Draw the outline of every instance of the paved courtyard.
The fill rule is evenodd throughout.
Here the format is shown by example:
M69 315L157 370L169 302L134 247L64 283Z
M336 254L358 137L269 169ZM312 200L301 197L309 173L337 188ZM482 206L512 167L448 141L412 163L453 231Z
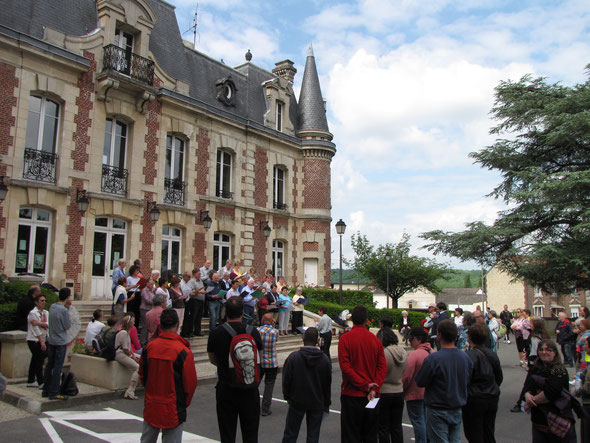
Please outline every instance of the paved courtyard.
M143 404L143 400L133 401L119 399L47 413L37 416L18 413L13 418L0 422L0 433L3 441L15 442L92 442L96 441L123 442L138 442L142 424L141 420ZM504 381L500 403L500 408L496 424L496 438L498 442L514 442L531 441L530 418L527 414L509 412L521 388L526 372L517 366L517 357L515 345L502 344L499 353L504 373ZM219 437L216 421L214 383L200 383L188 413L189 420L185 425L185 441L199 442L218 441ZM287 406L282 398L280 383L276 383L271 416L261 417L260 442L277 442L281 440L287 410ZM341 373L335 364L331 412L322 427L321 442L335 442L340 440L340 414L339 389ZM404 441L412 441L413 433L406 414L404 412ZM305 423L298 441L305 442ZM10 408L0 409L3 415Z

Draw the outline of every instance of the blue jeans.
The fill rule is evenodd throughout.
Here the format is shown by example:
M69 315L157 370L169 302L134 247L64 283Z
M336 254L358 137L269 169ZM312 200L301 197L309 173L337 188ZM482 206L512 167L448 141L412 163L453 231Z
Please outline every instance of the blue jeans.
M210 321L209 330L212 331L216 326L217 321L219 316L220 308L221 307L220 302L209 301L209 311Z
M425 417L425 408L423 400L410 400L406 402L407 412L410 420L413 427L414 432L414 436L416 443L426 443L427 439Z
M48 360L45 369L44 376L43 395L51 397L59 394L60 386L60 378L67 350L67 345L55 345L47 344L47 352Z
M244 315L242 319L242 323L249 325L253 325L254 315L255 315L253 306L245 305L244 306Z
M444 443L461 443L462 431L461 427L462 419L462 408L450 409L446 409L426 408L426 420L428 437L430 441Z
M315 443L319 442L319 438L323 414L323 410L299 410L290 405L289 405L282 442L283 443L296 443L304 416L306 416L307 434L306 443Z

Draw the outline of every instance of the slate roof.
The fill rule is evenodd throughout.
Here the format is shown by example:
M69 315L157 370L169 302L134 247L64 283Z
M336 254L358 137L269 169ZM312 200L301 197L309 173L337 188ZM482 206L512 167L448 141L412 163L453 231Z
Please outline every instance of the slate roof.
M157 16L150 38L150 50L159 64L168 75L189 85L189 96L207 108L237 119L264 125L264 115L268 109L262 85L265 81L276 78L276 75L249 62L243 64L236 68L226 65L184 45L181 36L173 6L161 0L148 0ZM0 24L36 38L42 39L45 25L68 35L81 36L90 33L98 27L97 10L95 0L0 0L2 11L0 15ZM292 97L289 115L296 128L329 131L314 58L312 53L307 59L303 80L301 94L302 105L298 107L296 97ZM230 77L234 82L237 92L232 106L227 106L217 99L216 81Z
M299 100L298 113L298 130L315 130L329 132L326 115L325 105L321 91L312 45L310 44L306 62Z
M455 305L459 303L463 305L481 303L482 298L480 294L476 294L479 288L446 288L436 296L436 302L443 302L449 305Z

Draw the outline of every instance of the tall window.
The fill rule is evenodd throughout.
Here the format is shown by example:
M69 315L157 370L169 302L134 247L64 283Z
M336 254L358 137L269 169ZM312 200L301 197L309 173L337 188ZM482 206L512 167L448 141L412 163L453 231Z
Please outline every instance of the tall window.
M218 150L217 155L216 196L218 197L230 199L233 197L231 184L232 168L232 155L226 151Z
M273 272L276 277L284 277L284 244L282 241L274 240L272 244L272 268Z
M534 313L533 311L534 316L538 317L543 318L544 314L544 306L534 306Z
M283 103L278 101L276 103L276 130L278 131L282 131L283 113Z
M182 182L184 178L184 146L185 144L183 140L174 136L168 135L167 138L166 164L165 169L165 178L177 181Z
M51 220L51 214L47 211L41 209L31 208L21 208L19 212L18 229L16 249L15 273L19 273L26 272L40 274L46 274L48 270L48 256L50 249L48 246L50 240Z
M214 233L213 252L213 260L212 265L213 269L220 269L225 265L226 261L230 259L231 255L231 239L230 235L226 234L218 233Z
M50 153L56 152L59 123L59 104L51 100L44 97L30 96L29 103L28 117L26 134L25 147Z
M285 203L285 170L277 166L273 167L273 208L278 209L285 209L288 207Z
M125 168L125 160L127 140L127 125L115 119L106 118L105 134L103 156L103 165L113 166L119 168Z
M131 72L132 65L133 43L133 35L129 33L125 32L118 28L115 33L115 45L122 49L123 53L123 57L120 58L119 63L117 67L117 71L129 75Z
M569 306L570 308L570 318L578 318L579 316L579 311L580 305L575 305L573 304Z
M162 233L162 253L161 262L162 272L169 269L176 273L180 273L181 249L181 229L170 226L164 226Z

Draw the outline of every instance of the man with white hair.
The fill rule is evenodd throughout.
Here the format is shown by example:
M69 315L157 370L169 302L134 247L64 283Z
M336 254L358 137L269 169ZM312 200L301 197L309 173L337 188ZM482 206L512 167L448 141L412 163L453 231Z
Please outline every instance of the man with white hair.
M572 342L575 340L575 336L573 332L573 328L571 322L566 318L566 314L563 312L559 312L558 317L558 323L556 324L555 331L557 335L556 341L561 347L562 352L565 364L572 366L574 365L573 350Z
M229 258L226 262L225 266L221 268L218 272L220 279L224 279L226 275L230 275L232 272L232 262Z
M126 261L123 257L118 260L118 267L113 270L112 279L113 283L112 288L113 297L118 284L119 278L123 277L127 277L124 269L126 265Z
M244 300L244 314L242 319L243 323L248 325L252 325L254 320L255 311L255 307L257 300L251 295L254 291L255 281L252 277L250 277L245 288L243 289L241 294Z

